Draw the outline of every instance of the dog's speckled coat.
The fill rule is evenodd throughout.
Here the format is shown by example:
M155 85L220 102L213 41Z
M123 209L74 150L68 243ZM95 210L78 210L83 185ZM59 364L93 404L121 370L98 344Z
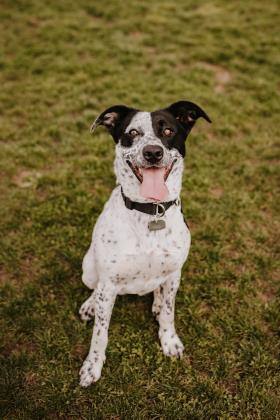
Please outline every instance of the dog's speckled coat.
M135 202L150 202L139 194L140 182L131 169L127 161L140 168L149 166L143 157L143 147L148 144L162 146L164 151L160 166L168 167L175 162L166 182L169 192L168 201L179 198L183 171L184 142L196 119L201 116L209 120L206 114L198 107L190 102L181 101L164 110L153 113L142 112L122 106L112 107L102 113L96 121L95 125L103 124L108 128L116 142L115 171L118 185L113 191L94 227L91 245L83 260L83 281L93 292L80 308L81 319L88 320L95 315L95 321L90 349L87 357L80 371L80 384L86 387L99 379L104 361L108 337L108 328L113 307L117 295L128 294L137 294L142 295L154 291L154 301L152 310L159 323L159 336L164 355L181 357L184 347L176 332L174 324L174 315L175 297L180 283L181 269L188 255L190 244L190 233L184 221L180 204L171 206L166 212L164 218L166 226L163 230L153 231L148 230L148 223L154 216L126 208L121 193L121 186L125 195ZM173 139L166 139L159 131L161 126L172 127ZM138 135L129 140L130 130L137 130Z

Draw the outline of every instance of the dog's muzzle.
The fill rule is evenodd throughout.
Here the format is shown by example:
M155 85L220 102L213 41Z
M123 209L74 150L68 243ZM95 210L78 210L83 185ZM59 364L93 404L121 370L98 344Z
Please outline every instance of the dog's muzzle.
M143 179L142 171L141 167L138 166L127 159L126 162L140 183L142 183ZM173 167L177 161L177 159L175 158L170 165L169 165L165 167L165 171L164 180L166 181L169 175L173 168ZM151 166L152 168L152 165L148 165Z

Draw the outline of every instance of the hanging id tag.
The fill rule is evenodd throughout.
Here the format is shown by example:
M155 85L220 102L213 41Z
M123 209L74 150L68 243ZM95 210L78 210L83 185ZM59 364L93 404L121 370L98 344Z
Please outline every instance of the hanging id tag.
M155 203L156 205L156 210L155 219L150 221L148 224L148 229L151 231L155 231L164 229L166 226L165 220L161 219L165 214L165 209L163 205L159 203Z
M151 221L148 223L148 228L150 231L154 231L164 229L166 226L166 224L164 220L160 219L156 219Z

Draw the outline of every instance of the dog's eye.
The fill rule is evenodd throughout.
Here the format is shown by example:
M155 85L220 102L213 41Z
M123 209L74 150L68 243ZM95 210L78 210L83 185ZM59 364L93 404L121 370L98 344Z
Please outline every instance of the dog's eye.
M168 137L171 137L173 134L173 130L169 128L165 128L163 131L163 134Z
M135 129L131 129L129 132L129 135L132 137L130 138L134 138L139 135L139 132Z

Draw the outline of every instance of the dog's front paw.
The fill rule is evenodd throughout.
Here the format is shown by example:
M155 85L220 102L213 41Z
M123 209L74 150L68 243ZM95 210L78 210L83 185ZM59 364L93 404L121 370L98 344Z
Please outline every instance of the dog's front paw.
M80 373L80 385L83 387L87 387L91 385L94 382L98 381L101 375L101 372L103 363L93 362L89 359L86 359L83 364L81 369L80 370L79 375Z
M93 297L90 297L84 302L80 308L79 313L80 316L83 321L88 321L93 318L94 314L94 302L92 298Z
M167 332L160 332L160 336L161 346L164 354L171 357L174 356L178 358L182 357L183 351L184 351L184 347L181 341L178 336L175 332L171 333Z

